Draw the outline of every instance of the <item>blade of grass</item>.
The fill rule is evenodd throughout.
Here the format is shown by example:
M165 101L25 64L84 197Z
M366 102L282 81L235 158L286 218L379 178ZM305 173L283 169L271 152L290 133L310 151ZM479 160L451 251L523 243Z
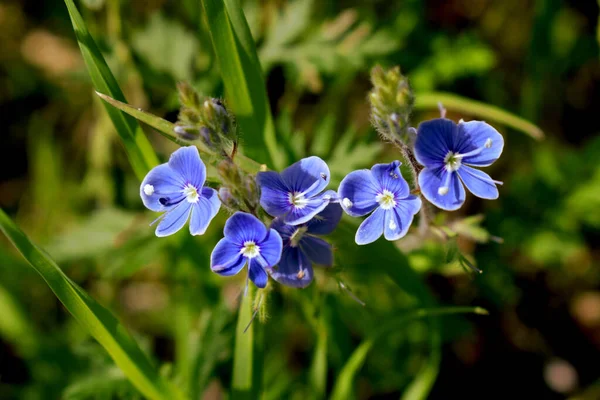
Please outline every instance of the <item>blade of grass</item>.
M326 390L327 380L327 331L325 307L321 306L321 313L317 325L317 335L316 344L310 371L310 380L314 393L315 399L324 399ZM324 298L322 301L322 305L326 304Z
M418 372L416 377L402 394L401 400L416 400L427 399L428 396L438 375L441 361L441 334L439 321L434 318L430 318L429 340L430 344L430 352L428 360L424 367Z
M369 338L365 339L354 351L342 369L337 379L331 395L331 400L346 400L352 398L355 378L360 369L364 363L369 352L375 343L384 336L405 327L407 322L415 319L453 314L458 314L473 313L481 315L488 315L487 311L480 307L438 307L440 308L420 309L410 312L399 318L384 325ZM437 371L433 379L437 376Z
M72 0L64 0L68 10L79 46L93 85L96 90L105 93L118 100L125 102L125 98L116 80L86 26L84 21ZM151 168L158 164L158 159L150 143L135 120L127 115L105 104L107 111L124 146L133 169L137 177L141 180Z
M257 57L255 45L241 7L237 0L202 0L203 7L216 58L219 64L227 99L235 114L243 134L245 152L249 157L279 169L284 167L283 152L279 151L275 135L275 131L261 68Z
M426 109L437 108L439 103L449 110L464 112L488 120L492 120L496 122L501 123L527 134L536 140L540 140L544 138L544 133L540 128L528 121L504 110L497 107L449 93L437 92L419 93L415 96L415 109Z
M249 285L247 293L241 299L236 330L234 352L231 399L253 399L257 398L257 389L254 385L255 364L253 358L257 356L253 348L254 342L254 323L251 323L253 312L252 302L256 291L253 285Z
M174 387L160 376L150 363L146 356L127 333L125 329L111 313L97 303L81 288L69 279L53 260L34 244L29 239L0 208L0 229L34 269L38 272L65 307L86 330L101 344L132 383L144 396L153 399L183 399L182 394Z

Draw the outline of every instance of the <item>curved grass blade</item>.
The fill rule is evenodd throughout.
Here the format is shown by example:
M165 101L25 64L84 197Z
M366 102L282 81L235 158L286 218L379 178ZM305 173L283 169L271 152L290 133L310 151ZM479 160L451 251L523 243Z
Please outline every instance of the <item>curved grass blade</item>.
M146 356L112 314L93 300L85 291L69 279L53 260L34 244L28 238L0 208L0 229L35 270L39 273L66 308L85 329L102 345L131 382L143 395L151 399L183 399L182 394L174 387L160 376L150 363Z
M480 307L438 307L440 308L420 309L416 310L384 325L369 338L365 339L355 350L346 363L339 374L331 396L331 400L346 400L353 397L352 394L356 375L364 363L369 352L373 346L379 339L388 334L403 328L408 321L421 318L453 314L459 314L472 313L482 315L488 315L488 311ZM431 386L437 375L437 370L434 370L433 380L428 376ZM428 390L431 387L424 387ZM415 388L415 393L419 393ZM425 391L421 391L420 393L426 393Z
M205 146L199 141L189 142L178 137L174 132L174 124L159 117L123 102L116 100L109 96L96 91L96 93L99 97L114 107L154 128L164 137L181 146L185 146L194 144L198 147L200 152L209 156L214 155L212 151ZM246 172L253 174L266 168L262 165L247 157L241 154L237 154L235 158L236 164Z
M241 7L237 0L202 0L202 3L215 53L220 69L228 102L231 106L244 135L244 150L249 157L279 169L284 167L283 152L279 151L275 135L275 131L261 68L257 57L255 45Z
M418 93L415 97L415 109L426 109L437 108L440 102L446 109L468 113L481 118L501 123L527 134L536 140L540 140L544 138L544 133L540 128L528 121L504 110L484 103L448 93L438 92L433 92L429 93Z
M86 26L81 16L72 0L65 0L79 46L93 85L96 90L108 94L120 101L126 101L124 96L118 84ZM150 143L135 120L123 113L109 106L104 105L122 141L135 174L141 181L151 168L158 164L158 159Z

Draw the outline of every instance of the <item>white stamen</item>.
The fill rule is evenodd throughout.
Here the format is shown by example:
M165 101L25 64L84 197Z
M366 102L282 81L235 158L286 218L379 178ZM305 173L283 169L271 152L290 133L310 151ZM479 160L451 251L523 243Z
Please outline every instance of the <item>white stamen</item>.
M449 192L449 188L445 186L443 186L438 188L438 194L441 195L445 195Z
M353 205L352 201L350 199L346 198L345 197L342 201L342 204L344 208L351 208Z
M489 138L488 138L485 143L484 146L486 148L491 148L492 144L492 140Z
M259 255L260 253L260 246L256 245L254 241L248 241L244 242L243 247L240 252L243 256L249 258L253 258Z
M308 203L308 199L306 199L304 193L293 192L289 192L291 193L288 193L288 199L291 205L295 206L298 209L303 209Z
M198 202L199 198L199 194L197 189L196 188L196 187L191 184L188 183L183 189L183 193L189 203L194 203Z
M146 196L151 196L154 192L154 186L150 184L146 184L143 188L143 190Z
M394 220L392 218L389 223L389 229L392 230L396 230L397 226Z
M381 193L377 194L376 199L376 200L380 205L381 208L385 210L393 208L396 204L395 197L393 193L386 189Z

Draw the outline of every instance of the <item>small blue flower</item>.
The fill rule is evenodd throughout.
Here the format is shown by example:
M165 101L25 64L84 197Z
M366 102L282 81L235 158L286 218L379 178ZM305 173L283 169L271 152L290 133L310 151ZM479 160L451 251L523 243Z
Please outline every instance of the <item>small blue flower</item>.
M170 235L180 230L190 218L189 230L192 235L200 235L205 232L210 222L218 212L220 204L216 190L208 187L203 187L206 177L206 169L195 146L178 148L171 156L168 163L162 164L152 169L143 180L140 187L140 195L144 205L150 210L158 212L165 212L155 221L160 221L155 232L157 236L162 237Z
M261 190L260 204L271 216L281 218L285 224L295 225L306 223L325 208L335 195L335 191L328 191L321 193L329 183L330 178L329 169L326 163L318 157L312 156L301 160L290 166L280 173L270 171L266 172L260 172L256 178Z
M312 263L327 266L333 265L333 254L331 245L315 235L325 235L331 233L340 221L342 214L342 208L337 203L332 203L307 223L294 226L286 224L277 217L270 226L278 231L283 241L283 247L281 259L277 267L272 270L271 275L276 281L289 286L305 288L313 281L313 272Z
M413 220L414 215L420 210L421 204L420 198L410 194L409 185L402 176L399 167L401 163L397 160L389 164L376 164L369 170L365 169L352 172L345 177L340 184L338 192L341 204L345 212L354 217L363 216L373 211L371 215L362 222L355 236L356 243L360 245L367 244L375 241L383 234L386 239L392 241L403 237L407 232Z
M415 156L418 162L425 167L420 173L418 179L421 190L426 199L439 208L446 210L455 210L461 207L465 200L464 184L471 193L478 197L486 199L497 199L499 194L496 185L503 183L491 179L489 175L472 167L483 167L491 165L501 155L504 145L503 136L487 123L480 121L461 122L457 124L448 119L439 118L419 124L415 147Z
M278 232L273 229L267 229L264 224L253 215L242 212L236 212L227 221L224 228L224 238L218 242L211 255L211 269L218 274L225 276L231 276L236 274L249 262L249 278L257 287L262 288L266 287L268 279L267 271L279 262L282 251L282 240Z

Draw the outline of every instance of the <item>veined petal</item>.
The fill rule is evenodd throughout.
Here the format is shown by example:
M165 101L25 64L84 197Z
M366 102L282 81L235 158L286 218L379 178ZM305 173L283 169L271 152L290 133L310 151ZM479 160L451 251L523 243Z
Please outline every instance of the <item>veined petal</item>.
M421 171L418 178L420 188L422 193L427 200L439 208L450 211L455 210L461 207L465 200L465 190L456 173L452 172L450 177L446 176L449 174L444 167L434 168L435 169L426 168ZM439 189L443 187L448 190L444 195Z
M307 200L303 207L291 206L290 211L283 217L283 221L287 224L293 225L297 225L306 223L326 208L329 204L329 199L325 199L322 195L317 197Z
M396 198L405 198L410 192L408 184L401 174L400 167L401 163L397 160L387 164L375 164L371 169L372 175L379 184L381 190L388 190L395 194Z
M336 227L341 219L343 211L341 207L338 203L330 203L325 209L318 214L307 223L307 232L311 234L324 235L331 233Z
M211 254L211 269L218 274L225 276L229 276L237 274L242 269L246 262L246 258L241 255L240 247L226 238L222 238L217 244Z
M272 270L271 277L278 282L288 286L302 288L306 287L313 281L313 269L310 261L306 255L297 247L289 247L284 248L281 259L277 267Z
M205 186L202 190L197 203L193 204L190 219L190 233L193 235L200 235L204 234L210 222L217 214L221 204L216 190Z
M299 246L309 259L313 262L320 265L329 266L333 265L333 257L332 246L328 243L322 239L312 236L304 236L300 242Z
M354 217L366 215L378 206L376 199L379 189L378 184L374 179L371 171L365 169L351 172L341 181L338 191L341 206L345 212Z
M499 197L499 193L495 183L488 174L479 170L463 165L457 171L462 181L468 190L476 196L485 199L496 199Z
M262 241L258 243L260 250L260 254L266 262L266 267L271 267L277 264L280 260L283 246L282 239L278 232L274 229L270 229L266 238Z
M326 163L321 158L314 156L303 159L293 164L281 172L281 177L285 184L291 191L305 194L305 197L309 198L323 191L329 183L330 179L330 172Z
M275 218L271 224L271 228L276 230L279 234L284 242L289 240L290 238L299 227L291 225L285 223L281 218Z
M260 203L261 205L269 215L276 217L280 217L286 214L290 210L291 206L289 199L289 194L292 189L288 189L278 173L271 171L266 172L259 172L257 176L257 182L260 187L261 192Z
M156 236L161 237L168 236L177 232L184 226L190 215L192 204L186 201L182 201L164 213L155 231Z
M445 158L449 151L457 152L456 146L458 133L457 125L451 120L443 118L439 118L423 122L419 125L414 149L415 157L419 163L429 168L434 168L442 165Z
M401 201L393 209L386 210L384 220L385 218L384 227L384 236L387 240L392 241L397 240L405 236L413 221L415 215L419 210L421 206L421 200L415 196L411 196L412 198Z
M167 164L161 164L150 171L143 180L140 186L140 196L145 207L153 211L162 211L166 209L160 201L161 198L170 198L183 197L183 190L185 183L179 173L175 171Z
M458 124L460 142L457 149L460 154L465 154L474 150L482 148L481 152L475 155L467 156L462 159L462 163L482 167L490 165L499 158L503 150L504 144L503 136L494 128L490 125L482 121L470 121L468 122L462 122Z
M249 263L249 279L259 288L265 288L267 284L268 280L268 276L266 272L260 264L257 259L251 259Z
M373 213L362 222L357 231L355 238L355 240L358 245L362 245L371 243L378 239L383 233L384 225L385 210L381 208L377 208Z
M229 218L225 223L224 232L225 237L237 245L242 246L247 241L253 241L257 244L267 237L267 229L261 221L254 216L250 214L238 211Z
M173 170L178 172L184 179L186 184L190 183L196 187L199 188L203 186L206 178L206 168L200 157L198 150L196 146L189 146L185 147L181 147L172 154L169 160L168 164Z

